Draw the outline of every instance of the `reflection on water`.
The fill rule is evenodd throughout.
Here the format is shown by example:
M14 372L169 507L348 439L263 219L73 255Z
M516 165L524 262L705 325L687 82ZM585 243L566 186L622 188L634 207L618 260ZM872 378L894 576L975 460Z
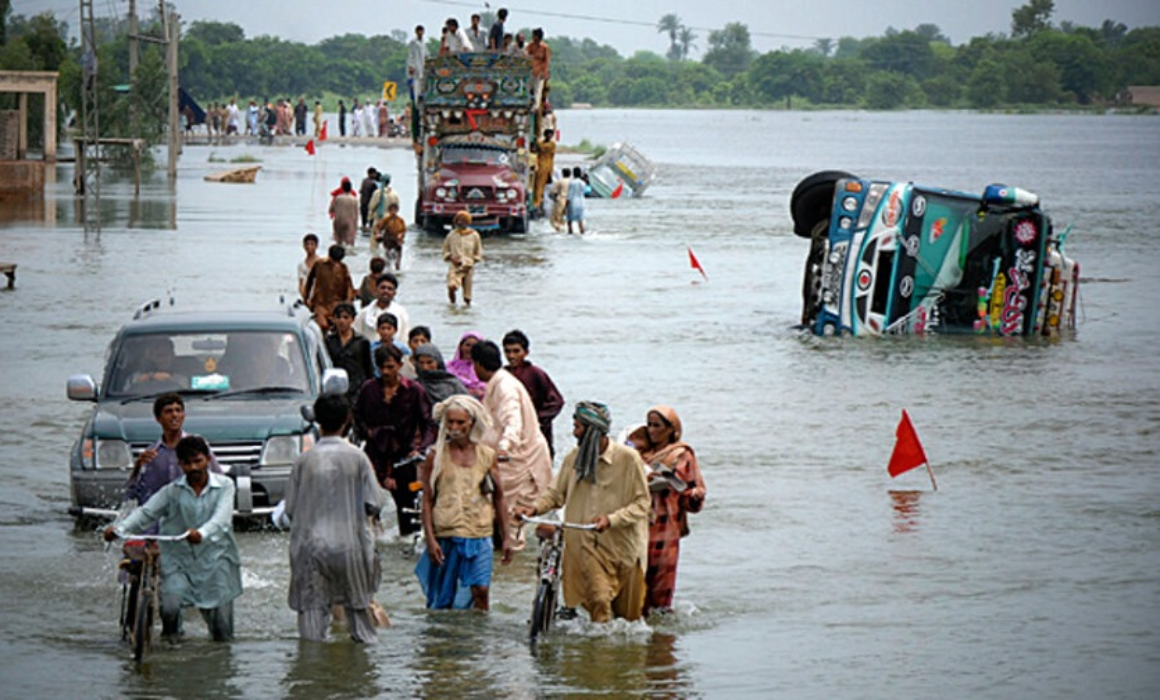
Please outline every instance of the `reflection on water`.
M919 504L924 491L911 491L891 490L889 492L894 512L894 531L900 533L906 533L914 531L918 527L920 511Z
M298 641L296 654L289 660L287 672L280 685L280 692L274 693L272 688L266 689L269 696L275 695L293 700L314 700L318 698L376 698L382 691L377 683L378 674L375 662L368 651L373 648L344 640L328 643ZM266 691L257 694L266 695Z

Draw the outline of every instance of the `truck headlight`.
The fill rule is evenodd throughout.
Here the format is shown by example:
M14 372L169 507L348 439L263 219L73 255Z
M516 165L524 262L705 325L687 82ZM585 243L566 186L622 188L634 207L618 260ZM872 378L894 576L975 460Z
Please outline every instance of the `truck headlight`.
M96 467L104 469L126 469L131 467L134 461L128 445L125 441L117 439L97 440Z
M300 454L300 437L287 435L271 437L265 442L259 462L261 466L280 464L289 464Z
M435 190L435 195L439 198L446 198L447 192L446 188L440 187Z

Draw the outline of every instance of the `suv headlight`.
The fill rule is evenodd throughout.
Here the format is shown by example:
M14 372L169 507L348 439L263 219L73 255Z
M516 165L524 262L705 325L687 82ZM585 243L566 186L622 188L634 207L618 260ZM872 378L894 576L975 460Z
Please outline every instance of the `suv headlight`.
M128 445L125 441L117 439L97 440L96 461L96 467L104 469L129 469L133 463L133 458Z
M300 437L287 435L271 437L265 442L260 459L260 465L264 466L278 464L290 464L300 453Z

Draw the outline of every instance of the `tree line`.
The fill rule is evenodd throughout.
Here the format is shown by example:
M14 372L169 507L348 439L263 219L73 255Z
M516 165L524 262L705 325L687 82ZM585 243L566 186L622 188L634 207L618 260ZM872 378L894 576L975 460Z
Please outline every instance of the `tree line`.
M755 52L747 25L735 21L708 33L700 59L692 58L700 38L673 13L661 17L655 31L668 37L671 46L664 55L643 50L625 58L614 47L585 38L548 35L552 51L551 103L558 108L583 103L598 107L812 108L1048 108L1112 104L1128 85L1160 85L1160 27L1129 28L1111 19L1094 28L1053 22L1054 0L1032 0L1012 12L1011 33L979 36L955 47L934 23L867 38L818 39L810 48ZM398 29L384 35L344 34L310 45L267 35L247 37L240 25L198 20L183 28L179 61L182 86L203 103L230 99L323 98L326 109L336 109L338 97L377 96L383 80L405 85L408 32ZM143 43L136 77L139 90L129 91L127 20L107 18L98 20L98 78L104 122L124 134L131 119L131 134L150 136L164 129L165 91L163 48ZM0 0L0 69L61 70L61 102L73 108L80 104L81 47L66 43L67 26L49 13L29 18L12 14L10 0ZM144 19L141 31L161 34L158 16Z

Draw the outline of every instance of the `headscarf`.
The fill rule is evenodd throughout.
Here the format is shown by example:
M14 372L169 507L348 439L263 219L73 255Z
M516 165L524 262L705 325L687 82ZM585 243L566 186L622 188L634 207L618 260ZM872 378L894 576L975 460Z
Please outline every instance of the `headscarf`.
M481 397L486 387L486 383L482 381L476 376L472 359L468 357L462 357L460 349L465 338L473 337L478 341L483 341L484 337L480 333L473 331L469 331L462 336L457 345L454 359L447 364L447 370L459 378L473 396Z
M464 411L473 419L473 424L467 439L474 444L480 443L492 423L490 415L486 408L477 400L469 395L461 394L452 396L436 404L433 409L433 418L439 425L430 483L434 489L441 468L448 437L444 418L447 412L452 409L459 409Z
M682 431L682 425L679 417L675 409L667 405L657 405L649 408L646 414L655 412L663 417L673 429L671 441L675 443L680 440Z
M648 446L641 451L642 458L648 463L656 463L667 464L672 456L689 447L681 441L682 425L677 412L671 407L667 405L657 405L649 408L646 414L646 421L649 413L656 413L663 417L672 428L671 442L664 444L653 444L648 435L647 428L644 432L645 441Z
M591 483L595 483L596 475L596 467L599 459L601 439L607 436L611 423L611 414L608 406L597 402L582 401L577 404L573 417L583 425L585 429L579 441L578 453L575 462L575 469L578 480L587 480Z
M467 394L467 389L456 375L448 372L440 351L434 344L426 343L417 347L413 353L418 381L424 388L432 404L438 403L454 395L461 394ZM433 358L437 363L437 370L419 370L417 360L419 356L427 356Z
M470 213L465 210L461 210L454 215L453 222L456 225L469 226L472 222L472 217Z
M344 190L343 185L350 185L351 183L349 177L343 176L340 181L340 186L336 189L331 191L331 198L336 197L343 194ZM353 186L349 193L357 195L354 191Z

